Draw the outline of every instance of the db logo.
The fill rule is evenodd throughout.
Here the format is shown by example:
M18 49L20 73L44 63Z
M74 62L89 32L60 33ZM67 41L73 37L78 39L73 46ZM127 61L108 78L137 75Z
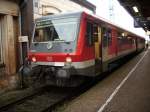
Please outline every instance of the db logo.
M47 61L52 61L52 57L48 56L47 59Z

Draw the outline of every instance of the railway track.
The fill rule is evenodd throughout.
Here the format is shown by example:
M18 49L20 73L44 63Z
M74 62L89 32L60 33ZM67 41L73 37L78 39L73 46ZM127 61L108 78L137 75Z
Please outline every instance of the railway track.
M23 98L10 103L6 105L0 107L0 112L47 112L53 109L56 105L60 103L69 97L72 92L72 89L65 88L61 88L51 87L50 88L46 88L45 90L37 92L31 95L23 97Z
M30 94L23 97L13 102L11 102L3 106L0 106L0 112L50 112L56 108L60 103L60 105L64 103L64 101L70 101L70 100L75 98L85 92L97 83L98 80L94 80L87 83L87 82L83 84L79 87L74 88L54 87L53 86L47 87L42 88L35 92L31 93ZM101 78L102 79L105 77Z
M64 101L70 101L70 100L75 98L85 92L89 89L94 85L95 85L97 81L96 80L94 81L90 81L89 83L85 82L85 83L78 87L73 88L69 87L71 88L59 87L50 86L44 87L39 89L34 92L32 91L30 94L26 95L19 99L9 103L2 106L0 106L0 112L50 112L54 109L60 104L60 105L64 103Z

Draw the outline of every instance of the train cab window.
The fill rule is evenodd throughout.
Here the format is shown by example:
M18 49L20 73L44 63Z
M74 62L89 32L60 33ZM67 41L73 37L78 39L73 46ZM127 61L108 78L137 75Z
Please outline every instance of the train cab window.
M112 43L112 36L111 29L103 28L102 30L103 34L102 32L103 40L103 47L106 47L111 45Z
M36 22L34 37L33 38L33 42L47 42L51 41L56 42L70 42L75 41L77 37L78 25L78 18L62 18L58 19L46 20Z
M87 26L86 29L87 27L86 31L86 35L87 41L89 46L92 46L96 40L97 42L98 40L98 25L90 22L87 22Z

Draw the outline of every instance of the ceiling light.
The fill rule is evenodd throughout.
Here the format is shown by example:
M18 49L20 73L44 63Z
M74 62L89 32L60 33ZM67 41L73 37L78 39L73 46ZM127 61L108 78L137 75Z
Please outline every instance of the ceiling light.
M146 35L150 36L148 35L150 35L150 31L148 29L146 32Z
M137 7L135 6L132 7L135 12L138 13L139 12Z

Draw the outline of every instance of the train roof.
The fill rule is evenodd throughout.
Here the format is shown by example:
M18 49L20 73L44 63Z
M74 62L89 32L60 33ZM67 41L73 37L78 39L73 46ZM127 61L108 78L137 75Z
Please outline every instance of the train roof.
M35 20L36 22L41 21L52 19L61 18L75 17L79 17L80 18L83 13L86 15L91 17L95 19L95 22L102 22L107 23L105 24L112 26L110 27L115 27L116 28L127 32L131 34L139 37L145 39L145 38L130 31L125 29L126 28L123 28L120 26L111 22L108 20L94 14L90 14L86 12L82 11L77 11L79 12L75 12L63 13L52 15L50 15L44 16Z

